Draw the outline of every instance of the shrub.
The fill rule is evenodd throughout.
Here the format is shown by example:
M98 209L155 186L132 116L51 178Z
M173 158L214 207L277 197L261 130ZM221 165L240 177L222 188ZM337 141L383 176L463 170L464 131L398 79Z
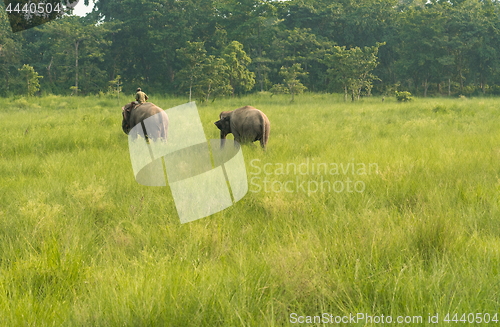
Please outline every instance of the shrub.
M467 85L469 86L464 86L463 89L463 94L467 96L469 96L473 94L476 90L476 87L473 85Z
M494 85L490 86L490 87L486 89L486 93L490 94L499 95L500 95L500 86L496 85Z
M396 91L395 93L396 95L396 99L400 102L405 102L410 101L412 100L411 93L407 91L400 92Z

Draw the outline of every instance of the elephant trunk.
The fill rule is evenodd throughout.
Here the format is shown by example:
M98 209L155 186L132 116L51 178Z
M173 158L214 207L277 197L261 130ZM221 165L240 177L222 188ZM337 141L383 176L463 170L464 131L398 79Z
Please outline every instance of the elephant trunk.
M226 132L225 134L225 132L221 130L220 134L221 142L221 148L224 147L227 134Z

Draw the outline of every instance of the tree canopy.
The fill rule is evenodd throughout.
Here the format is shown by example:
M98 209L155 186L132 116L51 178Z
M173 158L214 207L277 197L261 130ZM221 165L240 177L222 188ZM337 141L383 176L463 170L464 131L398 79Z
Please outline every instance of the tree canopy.
M172 93L183 95L195 91L197 97L207 100L210 96L235 95L251 92L270 91L273 85L283 83L284 73L298 63L304 74L299 82L310 91L348 93L354 98L383 93L397 85L398 91L408 91L419 96L436 95L500 94L500 29L500 2L490 0L434 1L408 0L293 0L287 1L255 0L124 0L119 3L109 0L96 0L91 13L84 17L62 16L53 21L21 32L13 33L4 9L0 14L0 95L23 94L25 82L19 70L26 64L45 77L40 82L40 92L61 94L95 94L108 89L109 83L120 74L123 92L131 93L139 86L151 92ZM188 49L193 44L202 45L203 51L197 54ZM198 56L198 65L192 66L190 56Z

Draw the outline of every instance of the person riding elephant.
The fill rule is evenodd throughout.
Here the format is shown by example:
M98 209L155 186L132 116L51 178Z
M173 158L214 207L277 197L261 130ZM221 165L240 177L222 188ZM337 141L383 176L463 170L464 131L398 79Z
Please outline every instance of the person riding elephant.
M123 118L122 123L123 132L129 135L132 129L137 134L143 132L143 128L135 129L133 128L138 124L144 123L143 124L146 130L146 138L156 140L160 139L166 142L167 138L169 120L167 115L164 110L152 103L146 103L139 106L135 106L135 102L131 102L122 107L122 114ZM132 137L136 137L136 135L132 135Z
M136 98L136 103L139 104L145 103L148 99L148 96L143 92L142 92L141 88L137 88L136 95L135 100Z

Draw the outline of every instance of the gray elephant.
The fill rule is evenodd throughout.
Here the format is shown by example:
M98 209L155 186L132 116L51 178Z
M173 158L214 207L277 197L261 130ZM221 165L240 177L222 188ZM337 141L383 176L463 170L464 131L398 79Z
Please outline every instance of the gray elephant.
M223 145L226 138L227 134L232 133L235 141L242 144L248 142L252 143L259 140L262 148L266 149L270 130L270 123L266 115L261 111L251 106L246 106L230 111L222 111L219 116L220 120L214 123L220 129L221 145Z
M153 140L160 139L166 141L168 129L168 123L169 123L167 114L159 107L151 103L144 103L137 106L135 102L131 102L122 107L122 114L123 118L122 123L122 128L125 133L129 134L132 128L152 116L156 116L152 120L148 120L146 126L147 133L146 137Z

